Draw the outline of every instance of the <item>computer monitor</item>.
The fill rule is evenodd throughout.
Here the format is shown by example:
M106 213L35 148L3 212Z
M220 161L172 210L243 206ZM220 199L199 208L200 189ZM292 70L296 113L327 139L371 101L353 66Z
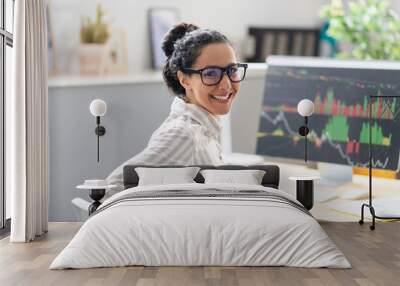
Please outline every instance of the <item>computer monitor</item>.
M301 159L304 159L304 138L298 134L298 128L303 125L304 119L297 113L297 104L302 99L307 98L313 101L315 106L314 114L308 119L310 131L308 138L308 159L312 161L327 162L362 167L369 167L369 115L370 109L369 96L400 96L400 63L385 61L358 61L340 60L305 57L292 57L270 56L267 61L267 69L262 110L261 110L256 153L262 155ZM379 98L373 101L371 107L373 121L372 128L373 157L372 162L372 168L394 170L399 170L400 122L397 117L400 110L400 98L383 99Z

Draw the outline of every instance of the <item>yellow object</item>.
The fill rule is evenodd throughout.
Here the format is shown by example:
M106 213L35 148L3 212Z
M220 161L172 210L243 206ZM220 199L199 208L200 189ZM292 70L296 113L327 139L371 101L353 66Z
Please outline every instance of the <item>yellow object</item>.
M384 170L378 169L372 169L372 175L378 177L386 178L391 179L396 179L397 177L397 172L395 171ZM369 174L369 168L355 167L353 167L353 174L363 175L368 176Z

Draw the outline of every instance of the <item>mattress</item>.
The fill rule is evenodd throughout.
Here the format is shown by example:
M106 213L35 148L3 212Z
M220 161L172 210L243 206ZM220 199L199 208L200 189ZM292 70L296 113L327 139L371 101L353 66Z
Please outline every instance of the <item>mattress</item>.
M277 266L351 268L350 263L308 211L291 196L282 191L264 186L232 184L193 184L185 184L142 186L127 189L107 199L91 217L85 222L72 240L52 262L50 269L109 267L137 265L152 266Z

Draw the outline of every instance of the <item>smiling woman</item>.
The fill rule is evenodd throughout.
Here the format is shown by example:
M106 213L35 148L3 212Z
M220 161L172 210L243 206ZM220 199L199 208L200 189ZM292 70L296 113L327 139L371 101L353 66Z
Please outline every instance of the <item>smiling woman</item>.
M219 116L228 113L240 88L240 82L244 79L247 65L237 62L235 53L228 39L218 31L202 29L192 24L181 23L170 30L164 38L162 48L167 58L163 68L163 75L166 85L176 97L172 105L170 114L158 129L152 135L147 147L140 153L116 168L107 178L109 185L118 185L119 187L109 192L109 194L122 190L123 186L122 181L123 166L139 164L152 165L222 165L221 147L219 142L221 130Z
M167 60L163 70L164 78L167 84L175 94L185 100L185 103L194 104L204 109L214 116L228 113L232 103L240 87L240 81L244 79L245 72L247 65L237 63L235 52L227 38L219 32L210 30L200 29L196 26L183 23L173 28L166 37L163 45L163 49L167 56Z

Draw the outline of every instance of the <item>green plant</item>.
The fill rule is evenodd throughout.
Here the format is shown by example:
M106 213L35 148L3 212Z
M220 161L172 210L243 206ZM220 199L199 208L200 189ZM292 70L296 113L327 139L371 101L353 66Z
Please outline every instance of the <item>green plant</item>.
M110 34L109 33L108 24L102 21L105 13L101 7L98 3L96 11L96 17L94 22L88 17L81 17L81 26L80 33L81 43L103 43L107 42Z
M347 10L344 8L341 0L332 0L331 4L323 6L320 14L329 20L330 24L328 34L334 37L342 44L349 44L351 48L349 52L340 52L337 56L341 58L372 59L400 60L400 20L397 14L390 8L390 3L386 0L353 0L348 2Z

